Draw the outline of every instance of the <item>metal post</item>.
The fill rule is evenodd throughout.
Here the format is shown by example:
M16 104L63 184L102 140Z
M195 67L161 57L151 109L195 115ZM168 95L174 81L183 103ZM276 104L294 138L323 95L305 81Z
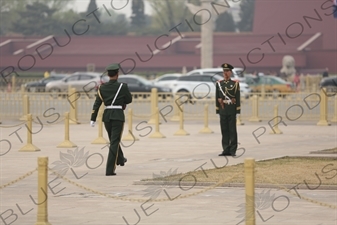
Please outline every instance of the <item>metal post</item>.
M19 151L27 152L31 152L40 151L40 149L34 145L33 146L32 139L32 116L33 115L29 114L27 116L27 126L26 124L27 132L27 144L20 149Z
M135 137L132 132L133 128L132 130L132 125L133 121L132 120L133 110L130 108L128 111L127 121L128 123L128 133L124 138L123 136L122 141L137 141L140 139L136 137Z
M154 132L148 137L151 138L165 138L165 136L164 135L160 133L159 128L159 110L157 106L156 110L155 125L155 132Z
M157 88L152 88L151 91L151 117L149 121L148 120L148 124L155 124L156 122L156 109L158 106L158 92Z
M319 126L328 126L332 124L328 123L327 118L328 111L327 108L327 102L326 88L322 88L320 92L321 101L320 104L320 119L318 123L316 124Z
M48 200L48 196L47 192L48 192L47 188L48 176L48 157L38 157L38 202L37 217L37 221L34 225L51 225L48 221Z
M208 104L205 104L204 111L204 127L203 129L198 132L200 133L213 133L213 132L208 126Z
M189 133L187 133L184 129L184 115L183 106L179 106L181 107L181 110L179 112L179 116L180 120L179 118L180 129L176 132L175 131L174 135L178 135L183 136L189 135Z
M246 218L246 225L255 225L255 190L254 192L255 182L254 174L255 160L252 158L248 158L244 160L245 176L245 183L246 203L246 215L245 220Z
M70 141L69 136L70 136L69 133L69 112L66 112L65 115L65 140L56 147L61 148L66 148L77 147L77 145Z

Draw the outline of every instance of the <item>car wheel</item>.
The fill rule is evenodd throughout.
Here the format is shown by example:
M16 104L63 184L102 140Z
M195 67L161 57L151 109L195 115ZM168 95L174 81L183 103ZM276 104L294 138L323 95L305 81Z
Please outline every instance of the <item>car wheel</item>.
M272 93L273 97L274 98L278 98L280 95L280 91L275 89L274 89Z
M192 96L186 89L182 89L178 91L177 92L179 96L179 99L185 100L184 103L187 102L192 103L190 104L194 104L196 102L192 100ZM184 97L185 96L187 97Z
M56 98L58 97L60 92L61 92L61 90L57 88L52 88L51 90L50 88L51 97Z

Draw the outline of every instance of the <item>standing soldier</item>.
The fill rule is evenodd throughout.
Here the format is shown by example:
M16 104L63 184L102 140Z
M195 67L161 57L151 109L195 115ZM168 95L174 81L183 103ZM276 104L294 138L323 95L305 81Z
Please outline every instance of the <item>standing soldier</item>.
M240 114L240 89L239 82L232 81L231 78L233 66L227 63L222 64L224 80L217 81L216 86L216 114L220 114L220 123L222 138L222 144L223 152L218 156L235 156L238 145L237 131L236 126L236 114Z
M106 176L112 176L116 175L115 171L116 169L116 165L124 166L126 159L121 148L120 143L124 124L125 120L124 109L126 108L126 104L132 103L132 96L128 88L127 84L118 82L119 70L119 64L112 64L108 66L107 65L106 70L110 78L109 82L102 85L98 88L96 99L93 108L91 118L91 126L94 126L99 109L103 102L106 107L102 119L109 137L110 145L106 169Z

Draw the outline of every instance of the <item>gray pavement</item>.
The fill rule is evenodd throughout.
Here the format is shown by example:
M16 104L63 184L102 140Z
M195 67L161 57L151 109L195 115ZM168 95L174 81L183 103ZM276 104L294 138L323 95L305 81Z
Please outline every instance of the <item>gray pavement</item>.
M144 185L140 180L174 172L183 173L201 168L210 169L216 166L232 165L243 162L245 158L252 157L259 160L288 156L308 156L313 151L337 147L337 126L317 126L313 123L287 123L287 126L279 125L284 134L277 135L272 134L267 122L251 123L244 121L246 125L238 126L239 139L242 156L228 159L216 156L221 152L220 140L221 136L218 123L212 121L208 127L215 133L207 134L199 133L204 124L190 121L185 123L184 128L189 134L188 136L175 136L174 133L180 128L178 122L161 123L160 132L167 137L158 139L149 138L155 128L147 124L140 124L134 134L140 141L123 141L124 152L128 160L125 166L116 168L117 176L111 177L104 176L108 148L103 144L90 144L98 135L97 125L93 129L87 122L77 125L70 125L70 139L79 148L56 148L64 139L64 127L63 123L41 126L34 123L33 132L33 144L42 150L37 152L18 152L26 144L27 130L24 125L10 128L0 128L1 136L0 149L0 186L12 181L37 167L37 157L44 156L49 157L49 166L59 172L64 172L65 177L78 184L89 188L93 191L85 190L49 173L49 197L48 202L49 222L54 225L110 225L137 224L141 225L202 224L210 225L231 224L244 224L244 213L245 191L243 187L217 187L206 191L207 186L187 185L183 186L155 185ZM302 198L278 189L256 188L257 201L256 224L337 225L337 209L318 205L317 201L337 206L337 190L310 190L305 187L297 191ZM0 225L5 224L35 224L37 211L37 171L30 176L0 190ZM337 163L331 166L327 176L337 179ZM2 121L4 126L21 122L19 121ZM308 202L305 198L314 199L316 203ZM158 201L148 202L150 196ZM73 164L72 168L66 165ZM136 121L134 127L140 122ZM105 130L102 135L106 137Z

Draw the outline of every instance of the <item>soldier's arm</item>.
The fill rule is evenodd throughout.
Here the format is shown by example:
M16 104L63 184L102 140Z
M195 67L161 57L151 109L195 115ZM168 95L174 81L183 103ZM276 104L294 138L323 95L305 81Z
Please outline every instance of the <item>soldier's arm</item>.
M219 109L220 105L218 101L218 98L220 98L219 92L219 88L218 83L219 82L221 81L218 81L216 83L216 88L215 99L216 113L217 114L219 114Z
M123 86L122 86L124 90L125 96L124 100L124 104L128 104L132 102L132 96L131 92L130 92L128 87L126 83L123 83Z
M236 90L235 96L236 102L236 113L239 114L240 114L241 110L240 100L241 98L240 91L240 87L239 82L236 82L237 87Z
M100 91L100 88L98 88L97 94L93 107L91 117L91 121L94 121L95 123L99 109L103 101Z

